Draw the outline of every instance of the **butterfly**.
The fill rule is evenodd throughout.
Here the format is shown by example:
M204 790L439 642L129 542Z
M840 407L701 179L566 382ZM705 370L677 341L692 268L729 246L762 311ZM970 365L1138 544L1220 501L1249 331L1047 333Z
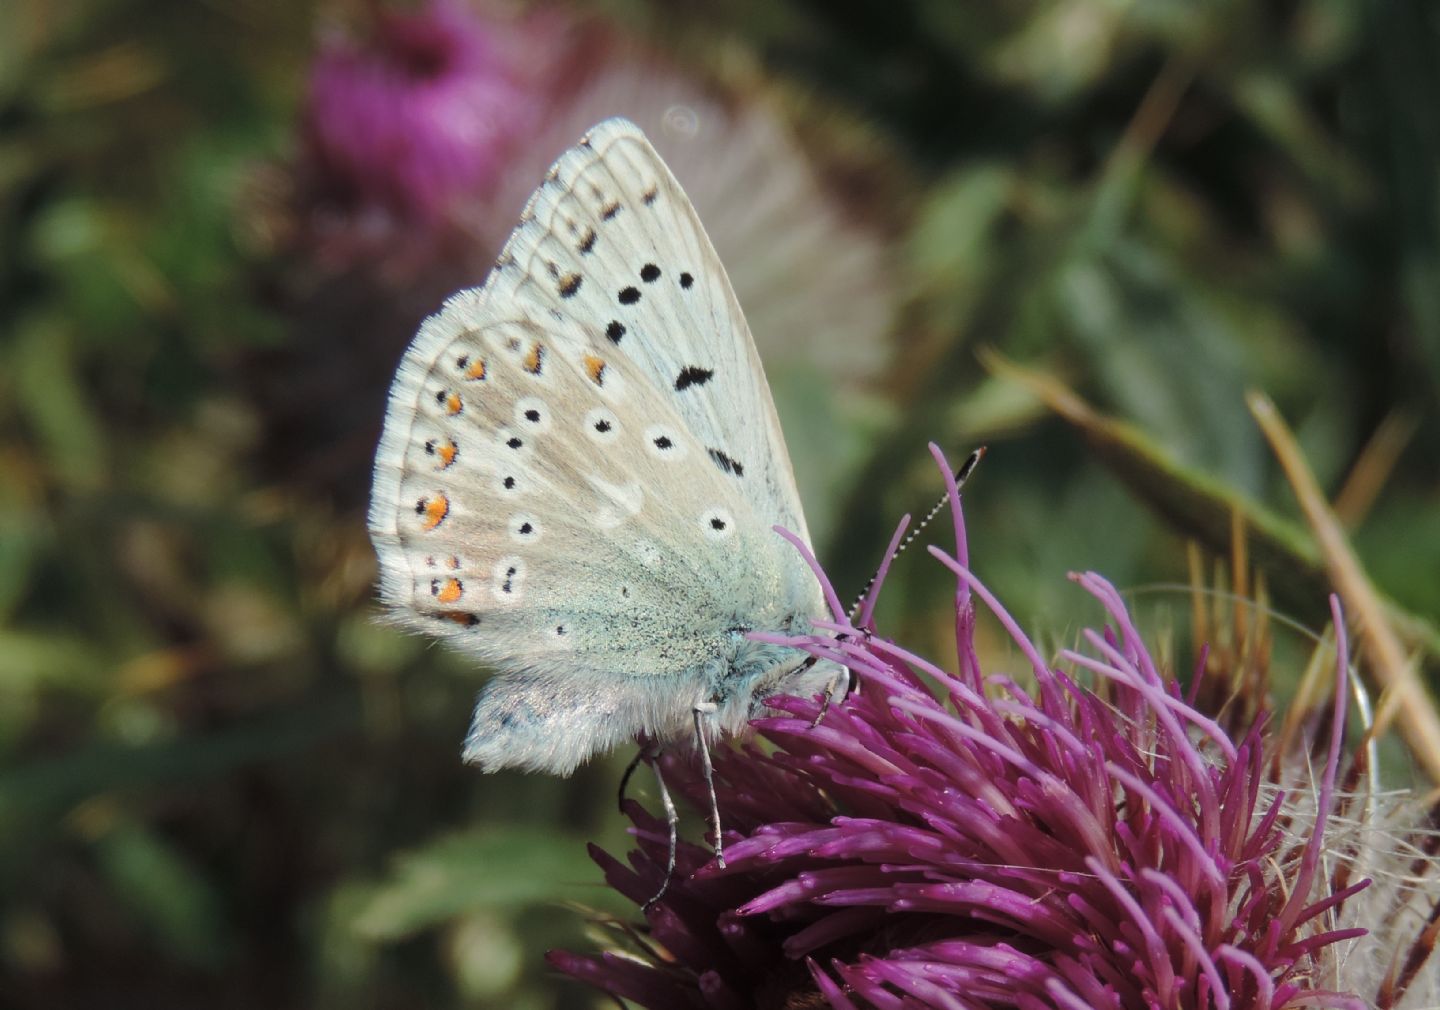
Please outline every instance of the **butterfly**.
M809 543L792 468L756 347L726 274L688 198L640 129L624 119L602 121L550 168L483 285L454 294L421 328L397 368L376 458L368 528L379 559L381 598L399 624L442 639L496 671L479 695L463 756L487 770L512 767L566 775L593 754L642 737L660 741L694 738L708 762L707 740L738 732L777 695L830 698L846 682L843 669L789 647L753 641L750 632L803 634L829 613L818 582L798 551L773 531L777 524Z

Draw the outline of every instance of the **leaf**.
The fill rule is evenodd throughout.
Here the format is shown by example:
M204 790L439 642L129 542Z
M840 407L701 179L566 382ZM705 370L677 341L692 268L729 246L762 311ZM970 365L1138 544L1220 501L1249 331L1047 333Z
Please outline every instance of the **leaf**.
M225 949L224 909L214 886L180 850L142 824L121 823L98 840L96 849L100 864L110 884L132 912L158 938L164 950L182 962L213 967L221 962Z
M1255 566L1268 572L1276 598L1298 613L1312 615L1319 624L1325 620L1324 603L1332 587L1314 540L1303 527L1250 500L1219 480L1183 466L1134 426L1102 415L1053 377L1026 369L989 350L980 355L988 369L1022 384L1081 433L1094 453L1145 503L1175 530L1196 540L1213 553L1224 556L1230 552L1234 517L1238 516L1244 525L1249 552ZM1440 629L1388 599L1384 601L1386 617L1410 649L1423 649L1432 660L1440 659Z
M35 316L17 325L11 366L14 370L14 391L19 405L44 446L51 467L70 487L82 489L96 488L106 471L106 447L99 420L93 410L93 399L82 387L68 327L55 316Z
M255 719L227 730L198 733L152 745L131 746L95 741L60 756L35 759L0 772L0 865L4 865L6 847L35 843L36 820L44 820L93 795L114 790L160 790L177 783L204 781L228 774L238 767L302 751L355 726L359 719L355 699L346 697Z
M585 841L535 827L487 827L440 837L421 848L397 857L389 880L381 884L355 921L356 930L375 940L396 940L476 910L512 909L574 897L578 890L599 883L599 871L583 857Z

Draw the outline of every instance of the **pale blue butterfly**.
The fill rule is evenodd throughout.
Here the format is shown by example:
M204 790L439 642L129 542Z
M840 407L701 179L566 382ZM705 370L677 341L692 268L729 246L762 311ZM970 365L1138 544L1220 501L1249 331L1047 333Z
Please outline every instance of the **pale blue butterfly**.
M422 325L396 373L377 457L369 524L380 563L382 600L400 622L469 652L498 672L481 693L463 754L487 770L511 766L567 774L594 753L643 735L661 741L694 735L702 749L716 732L736 733L776 695L829 696L843 687L844 671L786 647L750 641L748 632L800 633L828 614L820 587L799 553L772 530L778 524L809 541L792 470L757 350L726 275L691 203L643 134L627 120L601 122L551 167L483 286L458 293Z

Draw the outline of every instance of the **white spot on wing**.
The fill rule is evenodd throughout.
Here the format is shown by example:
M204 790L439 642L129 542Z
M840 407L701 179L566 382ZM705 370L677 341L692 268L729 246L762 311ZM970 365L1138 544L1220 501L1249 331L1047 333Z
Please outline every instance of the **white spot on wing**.
M620 427L617 415L609 409L604 407L595 407L586 414L583 424L584 433L594 440L603 444L613 442L619 435Z
M685 458L688 453L688 447L679 432L667 425L651 425L645 429L643 436L646 450L654 457L669 462L677 462Z
M586 479L597 492L612 504L597 510L591 515L591 521L598 529L607 530L615 528L631 516L638 514L643 507L644 493L642 486L637 482L632 481L622 486L611 483L594 474L587 474Z

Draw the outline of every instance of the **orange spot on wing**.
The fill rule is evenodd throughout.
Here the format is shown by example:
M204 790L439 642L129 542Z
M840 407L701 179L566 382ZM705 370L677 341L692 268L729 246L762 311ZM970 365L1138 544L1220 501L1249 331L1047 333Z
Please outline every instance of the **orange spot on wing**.
M443 494L438 493L432 497L424 500L422 515L422 527L427 531L433 530L444 520L448 513L449 505L448 498Z
M485 379L487 370L485 360L478 358L471 362L464 374L467 380L481 380Z
M544 353L544 346L537 342L531 348L526 355L522 365L525 371L531 374L539 375L542 369Z
M440 461L439 469L443 470L452 465L457 455L457 445L452 441L448 441L444 444L436 447L436 454Z
M459 600L463 593L463 586L460 580L452 577L432 585L432 593L439 602L445 604L453 603Z
M598 385L603 385L603 375L607 366L605 360L592 355L586 354L583 359L584 368L591 381Z
M451 621L463 627L472 627L480 623L480 619L478 615L473 613L461 611L447 611L440 612L437 616L443 619Z
M447 414L453 416L459 414L463 408L463 402L461 398L457 393L447 393L444 404L444 408Z

